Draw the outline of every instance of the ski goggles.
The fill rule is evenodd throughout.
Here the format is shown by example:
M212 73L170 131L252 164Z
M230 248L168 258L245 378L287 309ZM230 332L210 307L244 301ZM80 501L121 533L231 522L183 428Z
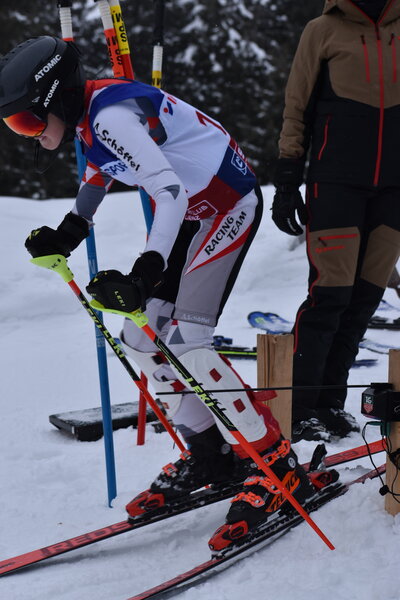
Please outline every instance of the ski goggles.
M15 114L9 117L3 119L5 123L11 130L20 135L27 137L38 137L43 133L47 126L47 122L34 114L32 111L27 110Z

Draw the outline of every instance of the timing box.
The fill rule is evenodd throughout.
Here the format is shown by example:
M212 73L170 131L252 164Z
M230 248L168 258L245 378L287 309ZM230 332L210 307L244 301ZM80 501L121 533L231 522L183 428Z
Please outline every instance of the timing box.
M392 390L393 386L388 383L372 383L362 394L361 413L368 417L378 419L387 422L393 422L400 421L400 392Z

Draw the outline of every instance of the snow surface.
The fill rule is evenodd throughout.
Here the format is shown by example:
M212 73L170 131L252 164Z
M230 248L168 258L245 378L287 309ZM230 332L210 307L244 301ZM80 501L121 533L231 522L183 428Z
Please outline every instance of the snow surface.
M0 309L1 344L0 495L0 560L125 519L124 506L134 495L146 488L163 465L177 458L178 452L166 434L157 434L149 425L145 446L136 446L136 430L124 429L114 433L118 494L112 509L108 508L103 441L81 442L50 425L48 415L100 406L93 324L70 289L58 275L32 265L23 243L30 230L41 225L57 226L72 204L71 199L42 201L4 197L0 199L2 219L2 301ZM223 600L318 600L399 600L398 541L400 521L385 512L378 479L352 488L350 492L314 514L315 520L337 548L332 553L305 523L272 544L179 596L182 600L214 599ZM207 539L224 520L228 502L222 503L104 541L1 579L1 600L124 600L209 558ZM234 343L253 346L258 332L247 324L246 317L251 310L278 312L291 321L306 292L307 269L303 244L289 252L292 240L273 227L268 209L215 333L234 338ZM117 268L126 272L144 245L145 227L137 194L128 192L109 195L96 215L96 233L99 268ZM110 352L108 361L112 402L116 404L136 400L138 391L117 359ZM361 351L359 358L379 358L377 366L352 370L350 384L366 384L387 380L387 356ZM68 261L82 290L88 281L86 254L83 243ZM256 385L256 363L251 361L237 361L235 365L249 384ZM363 426L365 420L360 413L361 389L350 390L347 406ZM357 434L327 447L331 453L362 444L361 434ZM378 341L398 345L398 332L370 331L367 336ZM346 480L365 471L367 458L340 470ZM302 461L308 461L315 445L304 441L294 446ZM106 324L115 336L120 332L120 318L106 315ZM400 301L392 290L386 291L385 298L400 308ZM371 442L380 435L376 428L369 427L366 434ZM270 206L271 188L265 188L266 207ZM382 454L376 458L377 465L385 461Z

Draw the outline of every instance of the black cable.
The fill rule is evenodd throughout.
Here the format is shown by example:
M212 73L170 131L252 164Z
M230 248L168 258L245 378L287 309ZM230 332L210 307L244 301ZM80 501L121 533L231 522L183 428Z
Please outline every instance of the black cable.
M335 389L366 388L370 387L370 384L356 384L352 385L343 385L305 386L263 387L252 388L252 387L228 389L222 389L204 390L207 394L216 393L236 392L249 391L276 391L299 390L312 390L316 389L320 390ZM162 392L156 392L156 396L182 394L190 394L194 392L190 390L184 390L178 392L174 391Z
M391 461L396 467L396 475L392 483L391 488L384 482L373 459L370 451L369 444L366 438L366 429L368 425L372 425L372 422L366 422L362 430L362 437L365 443L370 461L374 468L380 480L382 485L379 491L379 493L383 496L389 493L393 497L396 502L400 503L400 494L394 492L394 487L396 480L399 475L400 449L399 449L392 453L391 447L391 443L390 439L386 436L382 435L383 446L386 453L389 457ZM397 458L396 463L394 458Z
M396 468L396 474L393 480L390 489L386 484L387 492L391 494L391 495L397 503L400 503L400 494L394 492L395 483L399 475L399 469L398 458L400 454L400 449L393 451L392 444L390 438L386 438L387 446L387 453L391 462Z
M372 457L369 444L366 438L366 430L367 426L373 424L370 422L366 422L362 430L361 434L367 449L368 454L370 461L378 476L381 482L382 486L379 492L383 495L388 492L386 492L382 493L382 489L386 487L387 487L382 478L381 474L380 474L376 465ZM386 451L386 443L387 442L383 441L383 443L385 451ZM383 437L382 435L382 440L384 440L384 435Z

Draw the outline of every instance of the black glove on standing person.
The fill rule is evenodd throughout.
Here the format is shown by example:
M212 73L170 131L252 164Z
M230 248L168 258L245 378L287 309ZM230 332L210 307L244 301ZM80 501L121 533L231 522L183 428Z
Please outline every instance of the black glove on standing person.
M25 246L33 258L55 254L60 254L68 258L71 252L89 235L89 225L87 220L82 217L69 212L63 220L56 230L46 226L33 230L25 242Z
M143 312L146 307L146 300L152 295L154 291L163 281L164 260L158 252L154 251L150 251L142 254L135 262L130 274L124 275L120 272L116 270L100 271L96 275L89 283L86 289L91 296L105 307L126 312L132 312L140 308Z
M272 218L277 227L282 231L288 234L297 236L302 234L303 230L298 223L296 219L296 213L301 224L306 225L308 218L307 212L299 188L303 181L304 162L296 159L281 158L276 161L276 165L273 182L276 188L272 206Z

